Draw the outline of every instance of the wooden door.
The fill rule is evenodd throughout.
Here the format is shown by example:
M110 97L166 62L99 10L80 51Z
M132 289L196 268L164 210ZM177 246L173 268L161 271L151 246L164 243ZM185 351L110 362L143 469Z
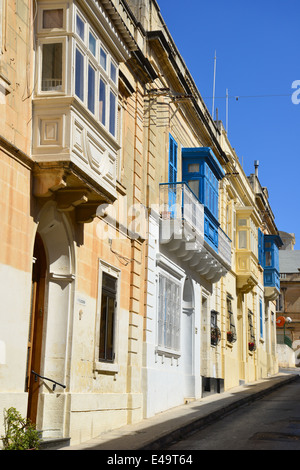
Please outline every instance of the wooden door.
M26 383L28 395L28 404L27 417L34 423L36 423L39 389L39 385L40 381L32 374L32 370L40 375L41 354L42 348L42 339L45 295L46 273L46 266L47 268L46 257L44 247L41 237L37 233L34 250L34 260L32 278L31 318L28 341L27 377Z

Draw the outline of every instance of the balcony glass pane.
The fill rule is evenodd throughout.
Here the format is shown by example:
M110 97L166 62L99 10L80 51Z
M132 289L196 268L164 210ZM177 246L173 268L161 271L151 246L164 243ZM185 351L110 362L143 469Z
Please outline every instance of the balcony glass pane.
M76 50L76 54L75 75L75 93L83 102L84 98L84 58L83 56L77 48Z
M238 234L238 248L241 249L246 249L247 247L247 232L245 231L239 231Z
M43 13L43 28L48 29L52 29L54 28L59 29L63 28L63 9L53 9L49 10L44 10Z
M53 43L51 44L43 44L42 56L42 82L41 87L42 91L60 91L62 88L62 43Z

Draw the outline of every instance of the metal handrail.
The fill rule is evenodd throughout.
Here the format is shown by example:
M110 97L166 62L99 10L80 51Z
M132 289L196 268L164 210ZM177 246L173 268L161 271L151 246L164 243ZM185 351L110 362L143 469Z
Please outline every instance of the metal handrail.
M35 375L35 381L37 381L37 377L41 378L41 379L49 381L53 383L52 390L55 391L56 387L56 385L58 385L65 389L66 387L66 386L58 382L46 377L44 377L40 375L34 371L32 369L31 373Z

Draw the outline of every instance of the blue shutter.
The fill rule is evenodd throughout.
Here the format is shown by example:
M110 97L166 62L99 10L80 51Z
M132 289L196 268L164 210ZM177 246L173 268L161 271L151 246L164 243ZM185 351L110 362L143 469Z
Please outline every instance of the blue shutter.
M178 146L176 142L170 134L169 141L169 182L172 183L177 181L177 152Z
M176 183L177 179L177 149L178 147L176 142L170 134L169 139L169 156L168 171L169 183ZM176 209L174 206L176 203L176 184L169 184L169 194L168 199L169 207L172 217L174 217L176 213Z

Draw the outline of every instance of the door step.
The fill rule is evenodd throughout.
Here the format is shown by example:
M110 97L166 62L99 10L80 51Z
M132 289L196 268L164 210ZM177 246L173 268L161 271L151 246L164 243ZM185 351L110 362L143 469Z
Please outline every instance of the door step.
M57 450L70 445L70 438L45 438L47 439L43 439L40 443L40 450Z

